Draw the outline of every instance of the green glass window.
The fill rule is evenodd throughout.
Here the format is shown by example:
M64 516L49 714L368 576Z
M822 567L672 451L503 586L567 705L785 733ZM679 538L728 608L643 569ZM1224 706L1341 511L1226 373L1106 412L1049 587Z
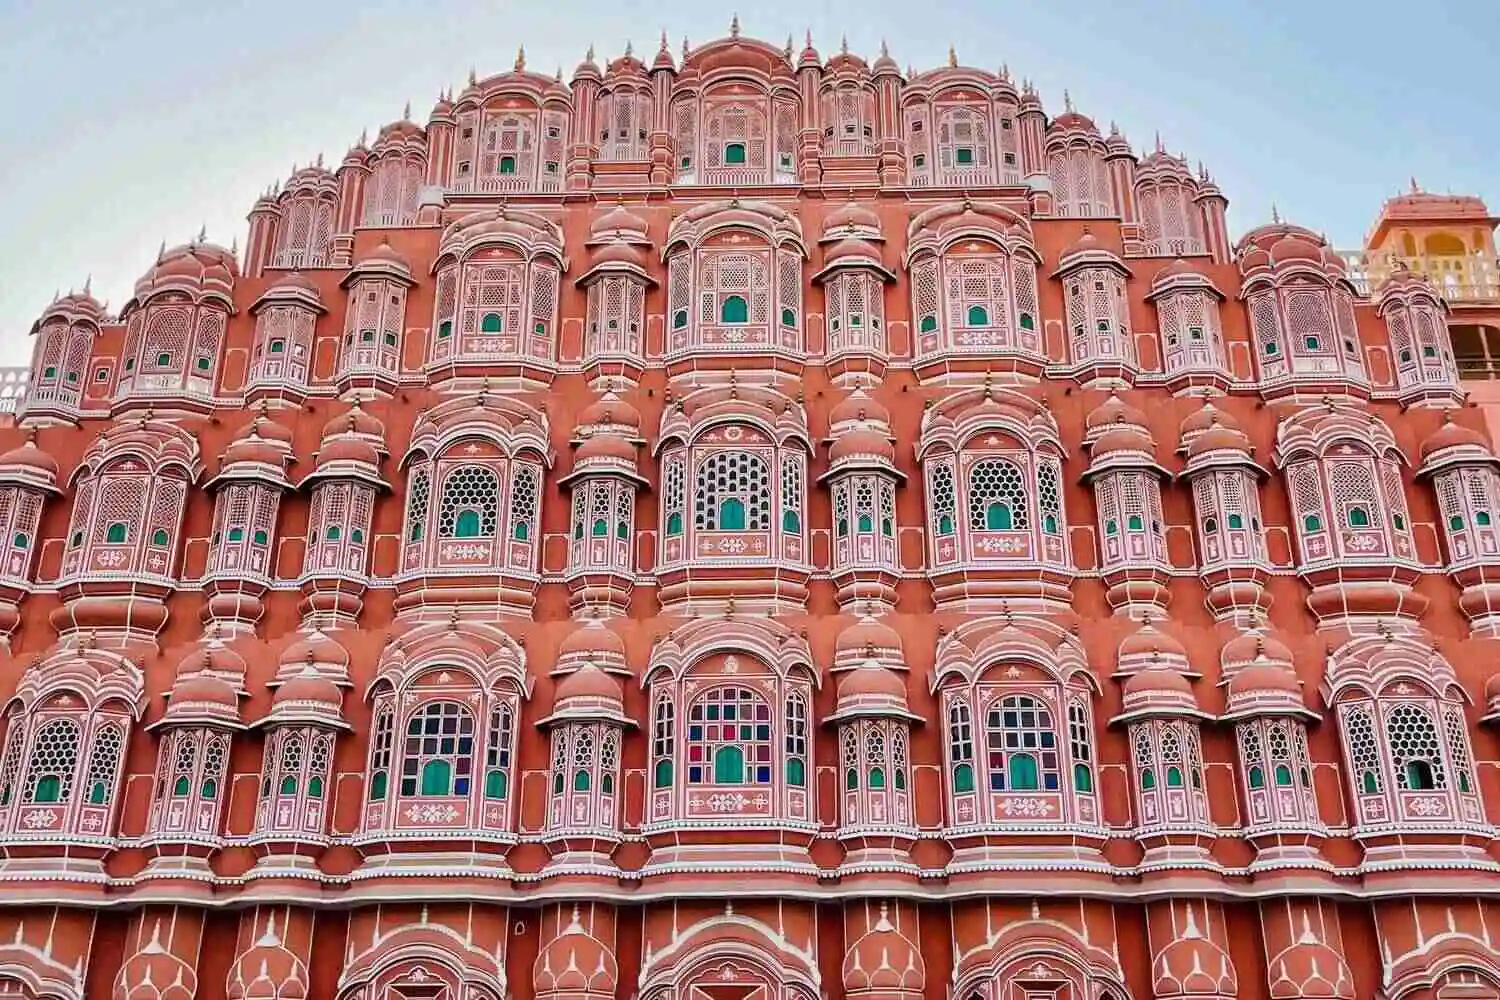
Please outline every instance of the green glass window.
M978 305L970 306L967 312L967 324L972 327L979 326L985 326L989 324L989 319L987 310L983 307Z
M516 173L517 167L515 156L501 156L499 163L499 173L503 175L511 175Z
M587 792L590 788L591 783L589 773L585 770L579 770L574 774L573 787L574 791L581 792Z
M1362 773L1361 783L1362 791L1366 794L1377 794L1379 791L1379 782L1375 772L1368 770Z
M748 305L744 297L737 295L731 295L725 298L721 306L721 322L728 324L742 324L748 322Z
M671 758L662 758L657 761L654 768L654 788L661 788L671 787L673 778L673 770Z
M323 779L317 775L309 779L308 788L308 796L314 799L322 799L323 795Z
M1010 507L1006 504L999 502L994 502L989 505L986 511L986 529L991 530L1011 530L1013 526L1013 515Z
M106 535L106 542L110 544L123 544L127 539L127 526L123 523L116 522L108 527Z
M1262 769L1258 766L1253 766L1249 769L1247 777L1250 789L1259 789L1264 787L1264 777Z
M1404 771L1408 790L1430 790L1434 788L1433 770L1429 762L1422 760L1413 760L1406 763Z
M884 789L885 785L885 777L883 769L879 767L872 767L869 773L868 782L868 787L874 790Z
M529 526L525 521L516 523L513 532L513 536L515 540L525 541L529 539Z
M1088 766L1082 763L1078 763L1074 765L1074 780L1075 790L1082 792L1092 792L1092 777L1091 772Z
M1034 320L1031 314L1024 312L1020 314L1019 321L1020 328L1026 330L1034 330Z
M606 537L608 533L608 523L603 519L596 519L593 523L591 529L591 535L594 537Z
M853 768L849 768L846 772L846 790L856 790L858 787L858 772Z
M668 536L677 536L682 534L683 528L683 519L681 513L675 512L670 514L667 520L667 532Z
M800 758L792 757L786 761L786 776L788 785L794 787L805 787L805 764Z
M167 367L171 365L172 358L169 353L162 353L157 356L156 363L158 367Z
M439 324L438 335L440 339L445 339L451 337L452 331L452 322L446 320Z
M1318 532L1322 530L1321 519L1317 514L1307 514L1303 520L1304 530L1308 532Z
M1350 527L1368 527L1370 523L1369 513L1363 508L1356 506L1350 508L1347 515L1348 522Z
M781 311L781 323L785 326L795 326L797 322L796 314L794 310L788 308Z
M724 163L727 165L741 165L746 163L746 146L742 143L730 143L725 146L724 153Z
M1127 520L1127 524L1128 530L1137 531L1143 530L1144 525L1141 515L1131 515Z
M974 775L972 765L964 762L955 767L953 777L954 793L967 793L974 791Z
M673 321L672 323L673 329L681 329L687 325L688 318L688 314L686 310L678 310L673 315Z
M167 532L163 529L158 528L152 535L152 544L155 546L166 546L169 542L169 537Z
M954 523L951 515L945 513L939 517L938 526L938 534L941 536L951 535L954 531Z
M1168 788L1178 787L1182 787L1183 783L1182 771L1176 765L1168 768L1166 775L1166 784Z
M243 540L243 528L239 527L232 527L228 533L228 537L231 542L237 542Z
M919 330L922 332L931 332L936 330L936 318L934 314L929 314L922 317L919 324Z
M448 761L441 759L431 759L424 764L421 771L421 779L420 794L424 796L445 796L451 794L452 788L451 773L452 769Z
M788 509L783 512L782 527L783 531L789 533L795 533L800 531L800 519L796 511Z
M455 537L462 538L469 538L478 537L480 533L480 517L478 512L473 510L464 510L459 512L455 524Z
M1243 529L1243 519L1241 515L1234 513L1230 513L1227 517L1226 521L1229 528L1233 530Z
M1293 783L1291 769L1284 764L1278 764L1274 770L1275 784L1280 787L1290 787Z
M295 795L297 788L297 781L295 776L291 775L287 775L282 780L279 790L280 795Z
M481 333L500 333L503 329L503 320L501 315L497 313L488 313L481 319Z
M719 528L726 531L745 530L745 511L744 504L736 498L727 498L720 504L719 517Z
M25 550L29 545L29 538L27 534L23 532L19 532L14 535L13 544L15 548Z
M1141 771L1141 786L1143 790L1151 790L1155 788L1156 782L1153 769L1146 768Z
M173 792L173 796L187 796L190 792L190 780L185 776L181 776L174 781Z
M89 803L95 805L105 804L108 800L108 787L104 781L95 781L89 789L88 799Z
M955 160L958 165L972 165L974 161L974 152L972 148L966 147L958 147L955 152Z
M61 789L61 782L58 776L49 774L41 777L37 783L34 795L34 801L38 803L55 803L59 801Z
M273 353L277 354L284 353L285 347L285 341L281 339L273 339L270 343L269 347L270 353Z
M714 784L741 784L745 778L745 767L743 750L739 745L729 744L720 747L714 756Z
M257 545L264 545L268 543L268 535L266 531L262 530L257 530L253 536L253 542Z
M1039 786L1038 770L1036 758L1029 754L1012 754L1007 761L1007 781L1012 790L1036 790Z
M369 797L371 801L381 801L385 799L387 790L388 780L387 772L379 771L373 775L370 786Z

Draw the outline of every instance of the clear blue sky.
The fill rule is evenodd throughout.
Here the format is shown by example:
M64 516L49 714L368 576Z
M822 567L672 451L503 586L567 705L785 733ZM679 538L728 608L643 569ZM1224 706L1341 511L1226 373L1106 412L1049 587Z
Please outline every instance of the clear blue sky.
M1267 218L1273 201L1285 218L1325 231L1341 246L1356 246L1382 202L1414 174L1428 189L1478 193L1500 202L1500 2L1300 0L987 0L766 0L716 6L697 0L402 0L134 0L124 3L0 0L0 92L8 95L9 124L0 133L0 365L29 359L28 327L53 295L93 276L94 291L117 309L162 242L181 243L205 224L211 240L245 242L246 213L265 185L321 152L335 163L361 133L399 117L407 99L422 122L441 88L463 86L471 64L483 75L508 69L523 42L532 68L571 73L592 41L603 61L630 41L650 58L665 27L676 54L684 34L695 44L724 35L736 4L745 33L777 42L810 29L825 58L846 34L852 50L874 57L884 36L898 64L924 68L942 64L952 43L964 65L1010 68L1036 82L1050 113L1061 112L1063 89L1103 127L1115 119L1139 150L1160 130L1169 148L1205 162L1231 201L1231 229L1237 234Z

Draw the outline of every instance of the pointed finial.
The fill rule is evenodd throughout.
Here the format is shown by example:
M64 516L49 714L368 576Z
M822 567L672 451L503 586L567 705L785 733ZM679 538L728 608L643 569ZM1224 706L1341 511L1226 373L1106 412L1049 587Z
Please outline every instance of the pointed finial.
M881 43L881 56L889 59L889 52L887 42L883 37Z
M951 68L955 68L959 66L955 47L950 45L948 56L948 66Z
M475 67L471 65L469 70L467 82L469 86L475 86L477 83L477 73Z
M846 34L845 36L841 36L841 47L840 45L841 54L847 56L849 53L849 48Z
M789 33L784 47L783 54L788 61L792 61L793 55L793 37L791 33Z
M1414 175L1410 177L1410 194L1416 194L1420 193L1420 188Z
M1160 153L1164 151L1164 146L1160 131L1158 129L1155 133L1154 147L1156 152Z
M586 51L584 62L588 64L594 63L595 59L595 47L591 42Z
M92 277L91 272L86 276L85 284L83 288L83 295L91 295L91 289Z
M409 99L405 103L403 110L403 121L411 121L411 103Z
M555 81L559 83L563 83L563 71L561 65L557 65L555 72Z
M659 54L663 54L668 53L669 49L668 38L666 30L664 28L661 32L660 41Z
M1064 92L1064 99L1065 111L1071 113L1074 109L1069 90L1065 89Z
M684 60L686 60L689 54L690 50L688 37L684 34L682 45L682 55Z
M516 72L524 71L526 66L526 59L524 45L518 47L518 52L513 67Z
M633 58L634 53L633 50L633 41L627 38L627 41L624 53L626 58Z
M206 241L206 222L200 225L200 230L197 236L196 240L198 243L202 243Z
M1274 224L1280 224L1281 222L1278 206L1274 202L1271 208L1272 220Z
M736 39L740 38L740 23L737 12L733 14L730 27L730 37Z
M361 149L367 145L368 131L367 127L361 129L362 130L357 144Z

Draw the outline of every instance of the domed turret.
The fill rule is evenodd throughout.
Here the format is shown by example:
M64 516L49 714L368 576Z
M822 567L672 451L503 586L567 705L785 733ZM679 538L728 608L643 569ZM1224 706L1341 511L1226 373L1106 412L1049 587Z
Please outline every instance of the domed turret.
M833 671L849 670L874 662L891 669L904 670L906 666L901 637L893 628L872 615L866 613L858 621L841 631L837 637L833 665Z
M1116 663L1117 674L1122 675L1132 674L1147 670L1169 670L1186 677L1198 676L1192 669L1185 647L1175 638L1157 627L1148 617L1139 630L1125 637L1118 648Z
M49 493L57 493L58 466L56 459L36 446L37 431L35 427L28 427L26 438L21 445L0 454L0 485L19 485L28 486Z
M1176 716L1207 717L1199 708L1190 681L1182 673L1166 668L1150 668L1131 675L1123 686L1122 713L1115 721L1119 722L1155 716Z
M321 674L315 666L305 664L302 671L288 679L278 687L272 698L272 706L268 715L261 721L261 725L315 725L333 728L349 728L342 714L343 693L334 682Z
M915 719L908 707L905 680L900 674L871 659L858 667L843 674L838 686L838 694L834 719L845 719L864 716L883 717L897 716Z

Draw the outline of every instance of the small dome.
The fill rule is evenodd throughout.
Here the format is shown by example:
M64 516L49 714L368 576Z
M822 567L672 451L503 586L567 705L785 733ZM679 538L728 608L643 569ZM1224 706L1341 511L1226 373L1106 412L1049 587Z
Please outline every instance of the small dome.
M612 458L634 463L636 459L636 448L627 440L612 433L599 433L591 436L580 445L575 454L575 462L581 462L588 459Z
M1173 670L1152 668L1139 672L1129 677L1124 686L1124 693L1128 696L1141 696L1161 694L1181 695L1185 694L1192 698L1192 684L1181 674Z
M1270 247L1270 260L1277 264L1292 261L1309 261L1322 265L1323 257L1320 247L1297 235L1288 235L1283 237Z
M1143 428L1147 426L1147 420L1144 412L1126 402L1112 391L1106 400L1099 406L1089 412L1085 419L1086 431L1096 435L1117 425L1124 424Z
M906 669L902 639L895 629L870 614L866 614L857 621L841 631L837 637L833 665L835 672L863 666L873 660L893 669Z
M330 438L350 433L377 439L384 439L384 426L380 421L361 407L357 401L350 410L338 414L325 424L322 431L322 437L325 441Z
M293 441L293 434L289 429L269 417L267 411L264 407L252 420L242 426L236 433L236 439L244 439L254 436L263 439L291 445Z
M607 674L597 666L590 662L573 672L566 675L558 682L555 700L557 710L561 710L566 703L581 701L603 701L623 705L623 699L619 681Z
M1500 721L1500 671L1490 676L1486 683L1485 690L1486 707L1487 711L1482 721L1493 722Z
M890 425L890 414L885 406L867 394L862 387L857 387L854 391L834 405L829 414L830 428L836 428L843 424L863 424L872 423Z
M170 706L209 705L238 709L238 695L230 684L221 678L208 674L199 674L181 679L174 683L170 691L169 702Z
M36 430L29 427L26 440L20 445L0 455L0 470L12 470L34 475L49 482L55 482L60 467L52 456L38 448L35 443Z
M342 693L336 684L313 669L308 669L288 680L278 688L272 700L273 704L298 703L311 703L338 709L342 703Z
M1452 448L1478 449L1489 455L1492 451L1484 435L1477 430L1452 422L1451 415L1445 414L1445 420L1439 429L1424 439L1420 446L1420 455L1424 461L1439 452Z
M349 656L343 646L320 631L314 631L286 647L279 657L279 663L283 666L299 666L309 663L321 665L331 665L347 668Z
M895 446L888 437L874 430L856 428L839 435L828 450L830 464L846 459L861 457L872 457L888 462L895 463Z
M873 231L878 234L881 229L880 219L876 212L866 205L850 200L825 217L823 232L825 238L837 236L846 231Z
M559 671L576 670L591 662L608 672L628 673L625 645L622 638L601 620L596 618L587 620L580 627L566 635L559 646L555 669Z
M601 246L590 255L591 269L619 270L621 268L645 270L648 261L644 249L623 241L612 241Z
M1230 697L1257 692L1291 692L1300 696L1301 684L1295 673L1284 665L1266 662L1249 665L1237 672L1230 680L1228 686Z
M892 925L887 916L887 905L882 903L880 917L869 932L857 939L844 960L842 974L846 992L863 995L920 995L925 981L925 964L918 948Z
M340 437L326 442L319 448L316 459L316 468L321 469L340 462L352 463L378 467L381 459L380 453L374 445L369 442L352 437Z
M1096 461L1108 455L1127 453L1144 453L1148 456L1154 455L1154 444L1149 435L1139 428L1122 425L1117 428L1105 432L1096 439L1091 449L1091 456Z
M850 715L909 715L905 680L896 672L872 660L844 674L839 684L836 708L837 715L846 717Z
M640 412L629 403L621 399L612 392L606 392L602 397L584 408L580 414L578 422L580 427L594 427L613 426L625 429L630 437L638 437L642 422Z
M1160 269L1152 279L1152 286L1166 283L1174 278L1185 277L1206 278L1199 266L1195 263L1181 258L1177 258Z
M1127 636L1122 640L1117 654L1120 659L1131 658L1187 660L1187 654L1184 646L1173 636L1157 628L1148 621L1137 631Z
M1110 252L1106 246L1086 227L1082 234L1061 252L1060 259L1067 258L1080 253L1105 252Z
M1093 120L1086 116L1075 111L1070 110L1052 120L1049 131L1054 129L1064 131L1081 130L1090 132L1097 136L1100 132Z
M1187 452L1189 457L1195 457L1217 451L1235 451L1249 454L1250 445L1247 437L1241 432L1220 426L1216 426L1196 436Z
M837 263L848 261L874 262L877 266L881 264L881 256L878 248L867 239L859 237L846 237L828 247L824 254L824 265L825 269Z
M409 269L409 264L406 258L392 247L387 240L383 242L354 266L358 267L365 263L376 262L396 265L402 268Z
M1269 665L1279 666L1288 670L1292 669L1293 659L1290 649L1273 635L1261 629L1250 629L1235 636L1224 645L1220 657L1222 673L1226 676L1232 676L1252 666Z
M1215 406L1211 400L1205 400L1203 405L1189 414L1180 425L1180 437L1185 448L1196 435L1208 430L1212 427L1219 427L1238 432L1240 429L1238 423L1231 414Z
M592 222L590 228L591 236L598 238L617 236L644 238L649 228L648 222L641 216L629 210L621 201Z

